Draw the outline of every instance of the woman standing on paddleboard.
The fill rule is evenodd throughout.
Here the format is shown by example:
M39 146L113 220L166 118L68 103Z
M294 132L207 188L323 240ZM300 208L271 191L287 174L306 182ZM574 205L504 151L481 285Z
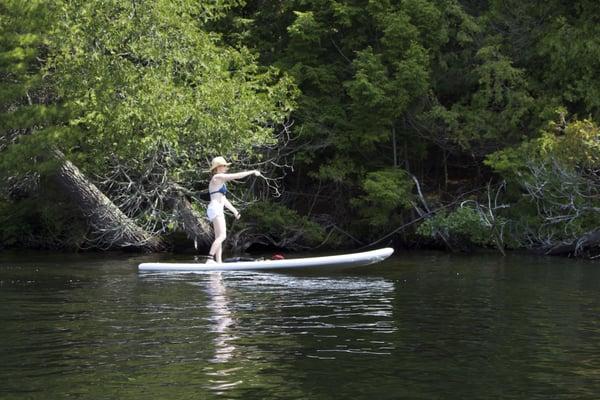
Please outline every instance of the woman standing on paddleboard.
M209 251L207 263L214 262L222 263L222 244L226 237L226 225L224 211L224 207L230 210L234 215L236 219L240 219L240 214L237 210L226 197L227 191L226 182L233 180L244 178L251 175L259 176L262 174L257 170L247 171L236 173L227 173L230 164L222 157L215 157L212 161L210 171L213 175L209 183L210 202L207 208L207 218L212 222L214 230L215 238Z

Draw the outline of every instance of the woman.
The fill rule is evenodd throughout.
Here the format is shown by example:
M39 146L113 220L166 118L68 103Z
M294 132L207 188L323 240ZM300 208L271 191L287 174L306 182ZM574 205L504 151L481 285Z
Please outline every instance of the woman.
M226 225L224 211L224 207L227 207L234 215L236 219L240 219L240 214L234 206L229 201L226 197L227 189L226 182L237 179L241 179L251 175L259 176L262 174L257 170L247 171L236 173L227 173L230 164L222 157L215 157L212 161L210 171L213 175L210 181L209 186L210 202L207 208L207 213L208 219L212 222L215 235L214 241L210 249L207 262L213 262L222 263L222 244L226 237Z

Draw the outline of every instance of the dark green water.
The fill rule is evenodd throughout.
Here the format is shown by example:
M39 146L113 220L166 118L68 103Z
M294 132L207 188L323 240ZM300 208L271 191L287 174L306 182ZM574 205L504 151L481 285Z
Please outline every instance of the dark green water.
M600 264L519 256L452 256L441 254L402 254L380 265L350 270L321 273L259 273L141 274L136 271L137 264L152 257L10 255L0 255L0 399L208 399L213 398L274 399L597 399L600 395Z

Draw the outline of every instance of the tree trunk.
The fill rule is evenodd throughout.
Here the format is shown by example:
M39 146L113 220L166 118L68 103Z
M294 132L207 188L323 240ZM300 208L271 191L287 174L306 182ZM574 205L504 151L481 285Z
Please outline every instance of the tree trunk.
M174 198L172 199L173 209L177 214L178 216L184 231L189 238L194 241L194 245L195 249L204 248L208 249L213 240L212 230L209 224L205 219L201 217L197 211L193 209L191 204L183 195L179 194Z
M545 250L545 255L568 255L581 256L586 251L592 251L594 248L600 251L600 229L590 232L577 239L570 243L562 243Z
M92 183L80 172L78 168L69 161L64 159L61 154L57 153L61 163L56 175L56 179L58 183L78 206L89 221L94 232L93 244L101 249L118 248L128 248L153 251L162 249L162 244L160 239L139 227L133 220L128 217L117 207Z

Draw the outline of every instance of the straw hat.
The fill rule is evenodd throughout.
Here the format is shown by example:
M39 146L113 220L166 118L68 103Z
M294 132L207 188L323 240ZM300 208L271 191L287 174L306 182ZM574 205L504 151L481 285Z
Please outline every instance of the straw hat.
M209 171L211 172L216 168L220 166L228 166L232 164L230 163L228 163L225 159L224 157L219 156L212 159L212 161L211 166Z

